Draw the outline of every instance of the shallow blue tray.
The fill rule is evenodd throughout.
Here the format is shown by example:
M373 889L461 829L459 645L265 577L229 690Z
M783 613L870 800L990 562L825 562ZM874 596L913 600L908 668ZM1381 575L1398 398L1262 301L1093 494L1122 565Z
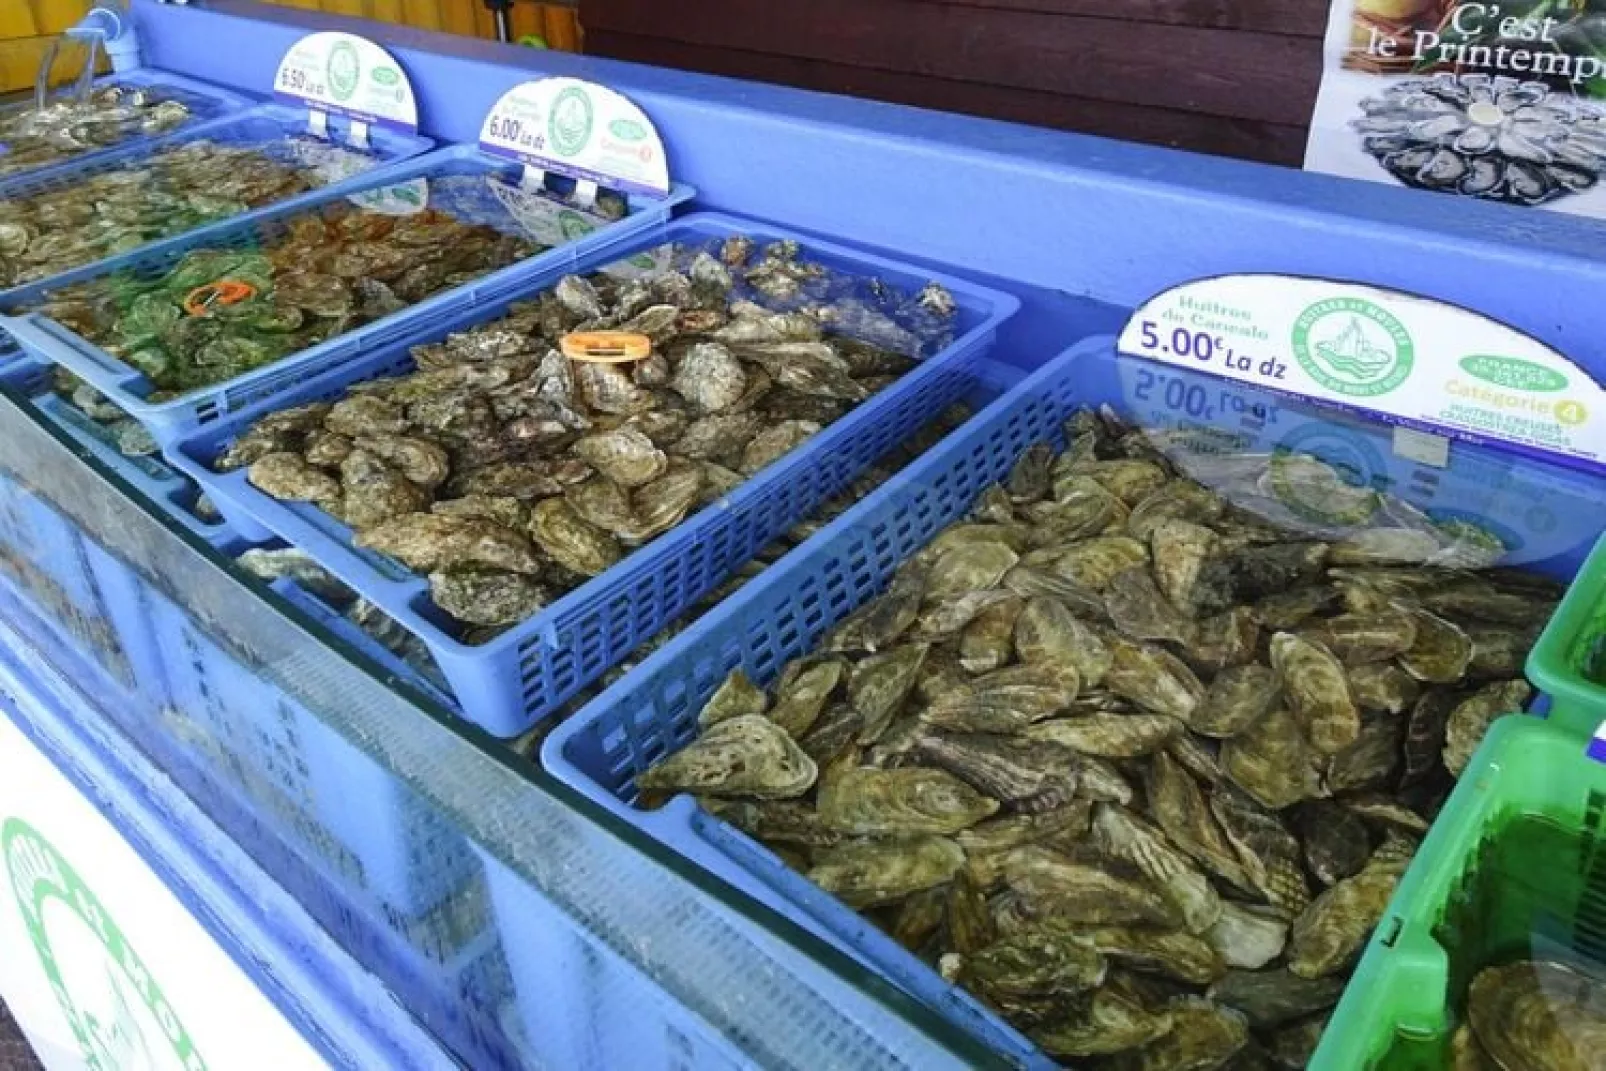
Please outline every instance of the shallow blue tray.
M42 177L91 159L126 151L133 145L154 144L194 130L201 125L249 107L256 102L245 95L205 82L155 68L139 68L102 77L93 82L96 89L117 85L163 89L189 106L194 117L190 122L152 136L132 136L119 143L83 153L69 159L7 175L0 183L9 183L22 178ZM0 116L33 109L33 99L25 99L0 109Z
M137 370L34 308L46 299L47 291L124 271L142 274L164 274L192 248L251 247L286 232L297 216L336 201L375 192L409 188L411 183L496 174L517 184L520 166L487 156L473 146L456 146L415 158L365 175L361 182L317 193L199 232L160 242L136 253L116 257L15 290L0 303L0 325L32 356L68 367L141 422L164 444L198 427L248 407L364 353L421 330L464 309L495 302L540 282L552 282L585 260L662 223L675 206L692 197L691 188L677 185L667 199L631 198L631 214L559 246L430 297L411 306L242 375L163 402L149 402L150 381ZM484 213L489 194L478 204L431 205L511 230L517 226L507 212Z
M276 145L296 136L312 139L304 111L270 103L210 122L185 126L172 135L90 155L51 169L0 180L0 200L14 200L68 189L94 175L140 168L152 157L194 141L208 141L224 145L258 148L270 157L283 153ZM380 128L372 131L365 150L344 144L346 124L340 120L330 125L331 139L351 154L352 161L364 160L363 170L305 193L213 221L199 227L162 236L133 249L111 254L0 292L0 307L56 286L59 278L71 272L94 268L110 260L154 252L176 238L195 240L276 209L290 207L332 192L361 187L372 182L369 171L423 154L435 146L431 139Z
M910 292L935 279L951 290L960 308L957 340L794 451L611 568L483 646L467 646L446 633L428 596L428 583L387 558L352 547L350 530L313 505L279 502L250 486L245 471L215 474L209 464L268 407L259 407L187 437L167 450L169 458L201 485L235 528L262 528L303 549L425 641L450 684L465 717L501 738L522 734L679 615L775 538L850 483L857 473L903 441L971 387L975 366L992 342L999 325L1019 307L1015 298L971 283L801 236L805 257L856 276L877 276ZM413 371L410 348L500 316L511 301L531 297L545 285L533 285L430 325L429 331L378 349L274 399L274 408L336 397L354 382ZM702 243L744 233L765 242L798 236L758 222L700 212L681 219L606 258L592 258L592 267L668 242Z

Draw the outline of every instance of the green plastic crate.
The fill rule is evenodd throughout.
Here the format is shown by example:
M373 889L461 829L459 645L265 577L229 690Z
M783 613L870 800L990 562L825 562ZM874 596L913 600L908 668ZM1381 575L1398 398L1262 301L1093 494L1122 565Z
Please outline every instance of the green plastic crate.
M1514 714L1498 720L1485 737L1400 884L1330 1022L1310 1067L1315 1071L1439 1071L1448 1066L1448 1045L1460 1019L1466 988L1479 969L1525 956L1606 965L1606 765L1588 756L1589 740L1554 722Z
M1591 553L1529 655L1525 671L1532 682L1553 699L1550 720L1588 738L1606 717L1606 672L1606 536L1602 537Z

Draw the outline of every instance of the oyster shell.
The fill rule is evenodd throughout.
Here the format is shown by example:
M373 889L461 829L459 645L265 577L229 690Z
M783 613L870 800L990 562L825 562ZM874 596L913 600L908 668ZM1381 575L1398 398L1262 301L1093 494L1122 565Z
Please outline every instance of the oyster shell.
M1262 718L1250 729L1225 742L1220 753L1223 769L1233 782L1267 808L1278 810L1318 794L1321 789L1320 778L1314 764L1315 757L1295 716L1285 708L1279 707Z
M637 789L643 792L688 792L719 796L749 796L760 799L797 798L813 786L818 772L815 764L780 727L761 715L740 715L714 724L694 742L636 777ZM956 853L963 859L956 845L951 845Z
M1286 947L1289 925L1270 910L1253 907L1228 900L1223 902L1221 915L1203 937L1216 951L1227 968L1259 971L1281 955Z
M1308 737L1311 746L1320 752L1331 755L1352 744L1360 732L1360 716L1349 686L1348 678L1338 658L1322 644L1291 633L1277 633L1271 638L1271 662L1282 681L1287 705Z
M1334 978L1309 979L1285 970L1249 971L1233 969L1209 987L1207 995L1211 1000L1242 1012L1255 1030L1274 1027L1330 1009L1336 1004L1344 989L1344 981Z
M936 836L918 836L892 841L870 840L847 841L821 853L807 875L813 882L853 907L864 908L900 901L911 894L946 884L956 875L964 863L964 852L951 840Z
M1532 689L1524 680L1513 680L1486 685L1455 706L1449 714L1446 729L1446 741L1442 755L1445 766L1458 777L1472 756L1488 727L1500 714L1520 712L1532 694Z
M1514 1071L1580 1071L1598 1066L1606 1035L1606 989L1600 981L1562 964L1544 961L1520 961L1483 970L1471 982L1467 1000L1467 1017L1478 1042L1496 1066Z
M1079 755L1070 749L1040 741L1029 741L987 734L935 733L924 734L916 741L909 756L955 775L989 798L995 799L1017 812L1032 813L1054 809L1067 804L1078 788L1081 766Z
M828 827L854 836L910 836L922 834L953 834L974 825L998 812L999 801L979 794L967 784L943 771L917 767L886 769L859 766L822 781L818 803L821 818Z
M1358 957L1367 938L1380 921L1397 884L1410 861L1412 847L1396 836L1385 842L1358 874L1342 880L1319 895L1292 924L1288 954L1288 970L1306 979L1321 978L1349 967Z
M1208 737L1230 738L1250 729L1278 705L1282 698L1280 677L1265 665L1251 664L1224 668L1209 685L1202 700L1188 720L1189 728Z
M1175 928L1181 924L1181 913L1135 869L1123 870L1103 861L1081 863L1040 846L1028 845L1014 850L1005 861L1005 878L1008 885L1035 914L1045 918L1092 925L1142 925Z

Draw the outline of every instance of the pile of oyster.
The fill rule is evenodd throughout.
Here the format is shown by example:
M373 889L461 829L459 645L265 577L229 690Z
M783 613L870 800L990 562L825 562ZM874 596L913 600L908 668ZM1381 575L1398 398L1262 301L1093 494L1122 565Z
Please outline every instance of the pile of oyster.
M160 89L111 85L97 90L82 99L62 98L41 109L27 107L0 113L0 177L68 160L89 151L112 146L130 138L157 135L176 128L192 119L192 109L174 94Z
M372 157L319 141L316 154L290 151L300 139L288 139L273 152L265 146L235 146L202 139L158 152L133 164L86 176L65 187L0 200L0 287L11 287L44 278L299 194L321 185L327 175L341 177L357 169L356 163L372 164Z
M400 217L339 201L292 216L281 232L257 246L210 245L188 251L167 271L126 270L56 290L39 310L144 373L153 385L149 400L158 401L237 377L517 261L536 250L529 242L482 223L467 223L432 207Z
M1066 421L1064 453L1041 443L1025 452L1009 476L897 571L883 594L835 628L811 655L790 662L768 690L734 671L700 713L700 737L636 778L644 805L686 791L881 926L1057 1057L1143 1068L1302 1067L1420 838L1490 722L1530 698L1520 666L1560 593L1548 580L1483 566L1499 553L1463 526L1440 526L1402 502L1387 502L1383 526L1285 526L1268 521L1315 491L1341 510L1338 474L1310 455L1203 457L1216 489L1184 477L1155 437L1085 410Z
M1452 1066L1458 1071L1559 1071L1580 1071L1601 1066L1603 1048L1606 1044L1606 981L1565 964L1541 960L1520 960L1480 971L1471 984L1466 1003L1467 1021L1458 1028L1451 1043Z
M433 603L479 643L533 613L791 451L910 369L917 355L951 337L956 312L950 295L933 285L912 296L879 287L879 303L862 298L861 280L843 280L803 257L795 243L779 243L758 253L746 239L732 238L709 249L679 249L670 269L642 278L568 276L536 301L517 305L497 321L413 350L417 372L351 385L340 398L269 414L245 432L213 464L218 472L246 467L252 485L280 500L312 502L356 531L355 542L429 577ZM558 348L563 335L605 328L641 333L652 341L652 354L632 366L568 360Z
M1350 123L1363 136L1362 147L1400 181L1408 186L1533 206L1594 187L1606 162L1606 112L1596 105L1553 90L1541 82L1478 74L1439 73L1430 78L1399 81L1359 104L1365 116Z

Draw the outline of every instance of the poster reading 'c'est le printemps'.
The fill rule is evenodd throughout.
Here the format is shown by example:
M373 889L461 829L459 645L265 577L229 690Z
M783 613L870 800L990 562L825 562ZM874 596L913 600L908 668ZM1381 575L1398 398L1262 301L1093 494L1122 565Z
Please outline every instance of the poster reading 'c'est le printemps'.
M1324 48L1324 75L1307 145L1305 169L1521 206L1538 206L1584 215L1606 215L1606 0L1503 0L1491 3L1456 0L1334 0Z

